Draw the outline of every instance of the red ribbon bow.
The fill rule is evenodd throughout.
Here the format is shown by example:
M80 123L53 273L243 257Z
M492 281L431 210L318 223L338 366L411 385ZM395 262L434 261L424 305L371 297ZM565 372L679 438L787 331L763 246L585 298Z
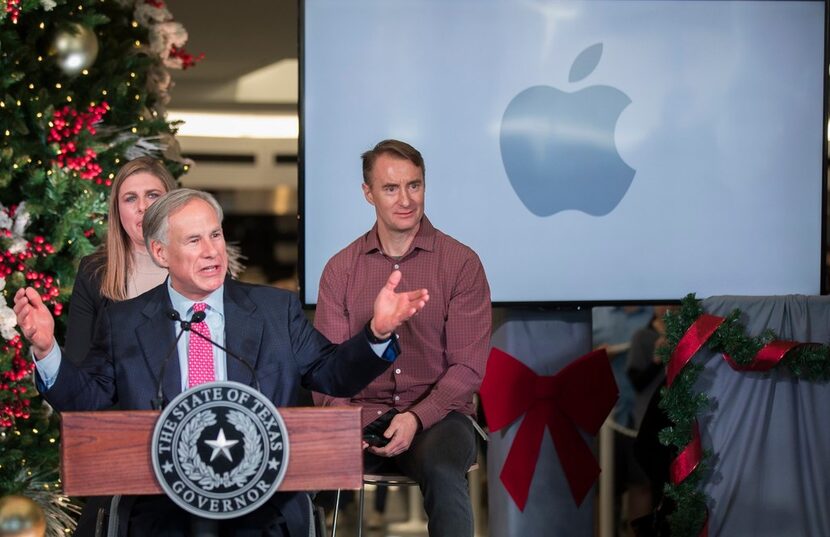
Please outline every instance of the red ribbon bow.
M524 416L500 475L505 488L522 511L527 503L531 482L537 463L545 427L549 429L562 467L577 505L581 503L600 473L600 468L579 430L595 436L617 400L618 391L606 352L602 350L592 352L577 359L553 376L540 376L514 357L494 347L490 354L486 372L480 391L483 408L491 431L497 432Z

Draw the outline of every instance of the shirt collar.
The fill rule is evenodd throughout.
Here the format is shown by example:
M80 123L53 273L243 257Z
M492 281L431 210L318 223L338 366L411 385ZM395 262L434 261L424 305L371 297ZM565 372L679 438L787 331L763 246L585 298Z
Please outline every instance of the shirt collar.
M192 306L197 302L187 298L173 288L171 283L171 279L167 278L167 285L168 291L173 308L177 311L182 319L189 319L192 314ZM199 301L207 304L209 310L213 311L224 317L224 302L223 300L224 288L223 284L204 299Z
M419 228L409 249L404 256L417 249L428 251L433 251L437 232L425 214L421 220ZM368 254L377 251L382 251L377 231L378 224L376 222L366 236L363 251L363 253Z

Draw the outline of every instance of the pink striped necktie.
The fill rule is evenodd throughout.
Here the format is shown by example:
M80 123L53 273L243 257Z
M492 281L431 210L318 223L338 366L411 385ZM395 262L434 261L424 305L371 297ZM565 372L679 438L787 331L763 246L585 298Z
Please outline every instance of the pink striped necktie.
M204 383L215 381L213 350L211 343L193 333L189 334L188 359L188 387L194 387ZM211 338L210 330L204 319L203 321L191 324L191 331L197 331L208 338ZM205 310L207 306L205 303L195 303L193 306L193 313Z

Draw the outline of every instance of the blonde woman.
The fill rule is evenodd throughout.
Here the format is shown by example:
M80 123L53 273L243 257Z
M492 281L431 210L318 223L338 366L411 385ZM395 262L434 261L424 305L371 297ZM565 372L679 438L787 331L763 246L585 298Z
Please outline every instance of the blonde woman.
M127 162L118 172L113 182L109 205L108 226L106 240L97 251L81 260L70 300L68 324L64 352L67 357L76 363L82 362L89 350L99 314L110 303L135 297L163 282L167 275L167 270L153 263L144 244L141 224L144 213L160 196L177 187L176 181L160 160L145 156Z

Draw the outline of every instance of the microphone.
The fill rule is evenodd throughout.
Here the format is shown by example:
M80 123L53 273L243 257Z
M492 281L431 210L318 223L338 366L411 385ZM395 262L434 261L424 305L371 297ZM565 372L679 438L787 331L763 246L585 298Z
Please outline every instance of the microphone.
M195 312L189 321L183 320L175 309L171 309L164 313L169 319L180 324L180 330L173 343L169 349L163 361L158 381L156 399L150 402L153 409L158 410L162 409L163 397L163 381L166 368L176 349L179 341L184 332L191 330L191 324L200 322L204 320L206 316L204 311Z
M194 312L189 321L181 320L177 311L172 309L166 313L170 319L174 321L180 322L181 327L183 331L191 330L191 325L201 323L206 317L206 313L203 311Z

